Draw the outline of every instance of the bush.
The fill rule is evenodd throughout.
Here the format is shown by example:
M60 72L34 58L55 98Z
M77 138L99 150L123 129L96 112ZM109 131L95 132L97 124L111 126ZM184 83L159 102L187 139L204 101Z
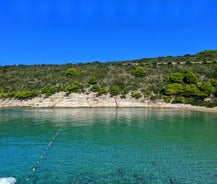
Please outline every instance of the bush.
M56 91L55 87L44 87L41 89L41 93L44 94L45 94L46 97L48 97L55 93L56 93Z
M120 90L118 86L114 85L110 87L110 95L113 96L117 96L120 92Z
M214 101L205 101L202 99L194 98L190 97L192 98L186 98L185 101L186 104L189 104L197 106L202 106L211 107L209 108L214 107L217 105L217 103Z
M192 104L192 102L193 102L195 98L191 97L185 97L185 104Z
M97 81L96 77L92 76L90 78L89 76L88 83L92 85L93 85L97 83Z
M212 86L217 87L217 80L215 79L211 79L211 81L210 81L212 85Z
M178 96L171 102L174 103L185 103L185 98L182 96Z
M163 81L168 82L170 81L170 75L169 74L165 74L163 77Z
M162 99L162 96L160 95L152 95L150 99L155 101L156 100Z
M145 72L144 68L140 67L138 67L132 71L131 74L137 77L144 77L146 74L146 70Z
M172 98L169 96L163 96L163 100L167 103L170 103Z
M184 87L183 91L183 95L187 97L200 97L201 95L201 93L199 89L196 84L186 84Z
M66 87L67 92L73 93L71 92L79 93L80 91L80 83L77 81L74 82L70 85Z
M132 93L131 96L136 99L138 99L142 97L142 95L138 92L136 93Z
M6 93L0 93L0 98L14 98L16 93L17 92L10 92Z
M93 85L90 90L92 92L98 92L99 88L97 85Z
M185 62L185 65L189 65L188 66L192 64L192 62L188 60L188 61Z
M210 96L211 94L214 90L214 89L211 83L209 82L204 82L199 85L199 89L206 95L206 97Z
M197 75L194 73L192 73L194 72L188 69L187 68L184 72L184 77L183 81L188 84L195 84L199 81Z
M68 69L67 68L65 75L69 78L73 78L71 77L78 76L79 75L78 71L74 68L73 67Z
M98 91L97 97L98 96L100 96L107 93L106 89L104 88L100 88Z
M126 94L122 94L121 97L121 99L126 99Z
M192 98L192 101L190 103L191 105L200 106L205 106L205 103L203 99L200 99Z
M161 91L163 94L168 96L169 95L177 95L182 93L183 91L183 85L178 83L172 83L174 84L169 84L163 87L163 89Z
M146 97L150 97L152 93L152 91L150 90L146 90L143 92L145 98Z
M183 82L183 78L184 78L183 74L178 72L174 72L176 73L172 73L169 78L170 82L175 83L182 83Z
M20 91L15 93L15 98L20 99L30 99L37 96L38 95L36 91L34 90L32 91Z
M129 93L129 89L128 88L124 88L121 92L121 94L125 95Z

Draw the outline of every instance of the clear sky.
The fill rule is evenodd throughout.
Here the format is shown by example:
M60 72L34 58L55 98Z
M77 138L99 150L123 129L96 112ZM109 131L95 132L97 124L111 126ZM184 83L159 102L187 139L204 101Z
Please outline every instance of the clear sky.
M200 51L211 49L217 49L217 0L0 0L0 65L27 64L58 64L100 61L104 62L109 61L117 61L131 59L172 55L194 54Z

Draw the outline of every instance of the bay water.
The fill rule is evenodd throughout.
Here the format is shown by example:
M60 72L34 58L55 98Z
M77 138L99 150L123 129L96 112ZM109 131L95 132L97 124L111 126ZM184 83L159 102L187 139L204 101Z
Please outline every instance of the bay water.
M5 177L15 177L18 184L30 183L31 184L82 184L97 183L101 184L114 183L129 184L127 183L174 184L217 184L217 114L187 111L166 109L124 108L117 109L113 108L79 108L63 109L4 109L0 110L0 178Z

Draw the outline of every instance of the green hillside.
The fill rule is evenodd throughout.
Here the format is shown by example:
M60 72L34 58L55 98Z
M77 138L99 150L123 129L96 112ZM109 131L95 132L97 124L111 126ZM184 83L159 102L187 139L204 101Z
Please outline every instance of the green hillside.
M178 103L187 103L195 105L203 105L212 107L217 105L217 50L207 50L193 55L185 54L187 55L174 57L172 56L152 58L146 58L127 61L102 63L100 62L58 65L34 65L28 66L24 65L4 66L0 66L0 98L10 98L27 99L43 95L47 97L57 92L62 91L69 93L85 93L96 92L99 96L108 92L111 96L120 95L124 99L127 93L131 95L135 98L140 98L142 97L153 100L162 99L167 102Z

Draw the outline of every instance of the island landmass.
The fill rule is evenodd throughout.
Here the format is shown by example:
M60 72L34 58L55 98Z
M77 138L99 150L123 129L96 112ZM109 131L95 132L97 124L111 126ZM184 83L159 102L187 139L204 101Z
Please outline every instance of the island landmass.
M24 65L0 66L0 108L25 107L46 107L50 108L69 107L114 107L118 108L127 107L168 108L186 109L213 112L217 112L217 50L207 50L193 55L187 54L183 56L172 56L152 58L146 58L134 60L114 62L102 62L82 63L74 64L70 63L63 65Z

